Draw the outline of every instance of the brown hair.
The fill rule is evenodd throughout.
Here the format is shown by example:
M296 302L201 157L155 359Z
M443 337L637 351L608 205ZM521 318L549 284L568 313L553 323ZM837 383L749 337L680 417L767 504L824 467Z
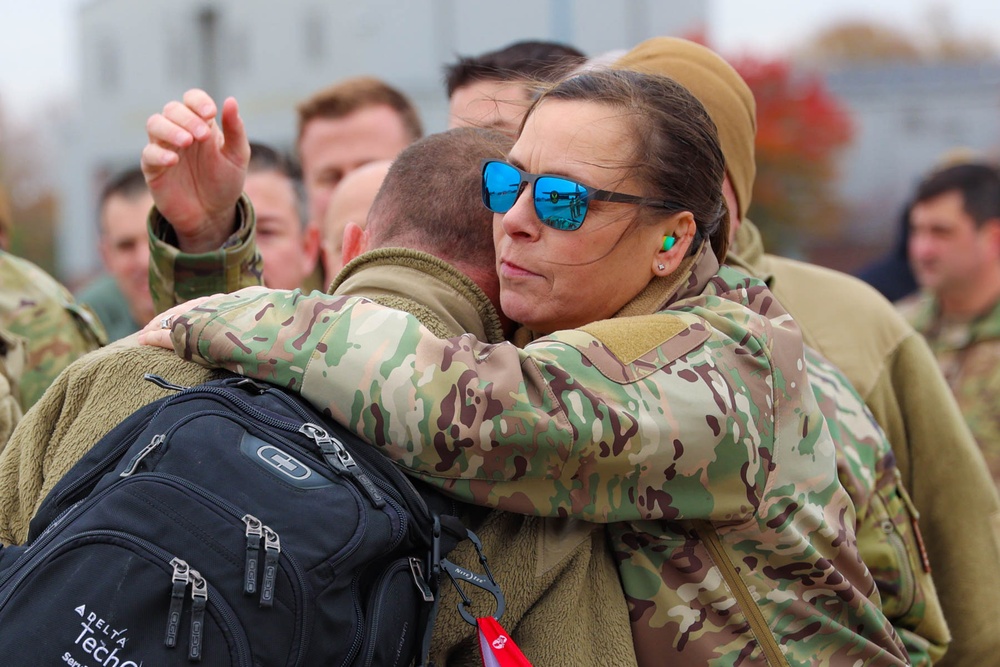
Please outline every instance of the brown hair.
M298 122L298 141L300 141L306 123L316 118L342 118L361 109L374 106L388 106L397 112L408 135L415 141L423 135L423 128L416 108L406 95L382 81L372 77L358 77L345 80L321 90L302 102L297 106Z
M623 70L594 70L564 80L548 90L529 109L525 121L536 108L547 100L585 101L608 105L621 111L624 119L631 124L634 138L633 153L622 160L644 185L643 195L677 204L676 210L690 211L695 218L696 232L692 248L697 249L703 239L709 239L716 256L722 261L728 247L728 213L722 193L725 165L715 126L704 107L686 88L666 77ZM654 215L644 216L649 223L658 220L657 209L649 208Z
M957 164L931 172L919 185L911 204L922 203L953 191L962 194L964 212L974 220L976 227L982 227L988 220L1000 219L1000 170L993 164L969 162L971 163Z
M446 66L445 71L447 94L449 99L457 89L479 81L522 81L537 82L544 81L553 82L563 77L576 67L586 62L586 55L570 46L548 41L519 41L497 50L470 57L460 57L456 63Z
M446 261L494 270L495 254L491 230L493 215L482 203L480 166L482 158L503 158L512 146L511 138L499 132L474 128L456 128L429 136L409 146L395 158L370 209L367 228L371 247L409 247L429 252Z

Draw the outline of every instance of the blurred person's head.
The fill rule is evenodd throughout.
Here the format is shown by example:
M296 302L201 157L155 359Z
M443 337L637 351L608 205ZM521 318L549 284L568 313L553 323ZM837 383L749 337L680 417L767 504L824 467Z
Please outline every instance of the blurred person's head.
M558 43L542 41L520 41L494 51L471 57L463 57L445 68L446 83L449 100L449 127L469 126L496 129L512 135L516 133L522 118L537 90L540 83L557 81L586 61L586 56L575 48Z
M156 315L149 287L149 239L147 229L147 217L153 205L153 201L140 168L134 167L119 173L112 178L101 191L98 206L98 216L100 233L99 248L105 269L115 280L126 301L133 320L138 323L149 322Z
M298 105L298 130L297 147L309 202L309 221L317 226L322 222L329 196L343 177L358 167L373 161L393 158L404 148L422 135L422 126L416 108L404 94L380 80L368 77L359 77L345 80L319 91Z
M756 169L754 146L756 131L756 106L752 91L736 70L727 62L707 47L681 38L659 37L643 41L615 63L615 67L670 77L688 89L703 105L717 128L720 145L726 161L726 178L722 186L730 214L726 232L731 240L750 206Z
M345 264L344 256L354 257L358 254L357 247L362 233L366 226L368 213L392 162L391 160L380 160L360 167L346 176L334 190L329 199L321 230L321 241L323 249L324 272L327 284L331 281Z
M910 210L909 260L919 286L938 297L944 311L961 312L991 305L1000 295L1000 173L995 165L983 163L968 163L949 166L933 171L917 188Z
M251 142L251 154L244 190L253 205L256 217L256 241L263 263L263 279L266 286L276 289L294 289L300 287L305 279L314 269L318 256L318 237L306 229L307 215L306 198L298 166L287 156L265 144Z
M12 233L13 223L12 212L6 191L1 185L0 187L0 250L8 250Z

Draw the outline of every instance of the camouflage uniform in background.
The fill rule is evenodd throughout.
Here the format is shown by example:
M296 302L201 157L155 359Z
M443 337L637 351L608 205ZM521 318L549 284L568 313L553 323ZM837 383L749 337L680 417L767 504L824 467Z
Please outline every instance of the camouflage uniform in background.
M806 366L814 394L837 448L838 476L853 501L857 513L856 528L859 550L877 585L884 613L892 623L906 648L913 667L928 667L944 655L949 638L926 554L917 524L917 513L903 485L891 446L869 410L844 375L808 345L805 349Z
M900 311L926 339L937 360L943 374L983 454L994 482L1000 490L1000 303L996 304L989 312L974 320L965 322L946 322L939 317L939 309L934 298L927 294L898 304Z
M631 611L636 652L648 664L764 664L772 631L790 665L905 665L906 651L880 609L877 589L856 548L854 508L837 477L835 449L812 393L808 392L800 333L761 282L725 267L704 248L671 278L656 279L613 319L541 338L520 349L508 344L486 345L469 336L439 340L409 316L358 299L253 290L215 299L175 321L174 345L185 357L291 387L426 480L462 500L523 513L556 516L570 514L608 525Z
M20 377L16 378L17 394L21 408L26 411L36 402L59 373L77 358L107 342L106 334L101 324L89 309L75 302L71 294L60 284L34 264L0 250L0 327L7 335L20 341L25 351Z

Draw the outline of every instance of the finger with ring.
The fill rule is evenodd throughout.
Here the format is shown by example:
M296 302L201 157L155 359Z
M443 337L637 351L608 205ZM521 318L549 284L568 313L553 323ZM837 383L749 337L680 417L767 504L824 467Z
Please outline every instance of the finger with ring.
M161 329L171 329L173 324L173 315L171 315L162 319L160 325Z

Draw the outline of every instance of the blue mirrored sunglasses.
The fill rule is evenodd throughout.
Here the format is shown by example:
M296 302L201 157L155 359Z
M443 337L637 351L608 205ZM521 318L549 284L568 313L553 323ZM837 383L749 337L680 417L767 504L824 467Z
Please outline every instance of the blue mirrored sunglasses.
M573 231L582 227L591 200L605 201L655 207L671 210L684 210L680 207L667 201L591 188L569 178L553 175L528 173L506 162L488 159L482 161L482 201L489 210L498 213L506 213L511 209L526 186L531 186L535 213L542 223L555 229Z

